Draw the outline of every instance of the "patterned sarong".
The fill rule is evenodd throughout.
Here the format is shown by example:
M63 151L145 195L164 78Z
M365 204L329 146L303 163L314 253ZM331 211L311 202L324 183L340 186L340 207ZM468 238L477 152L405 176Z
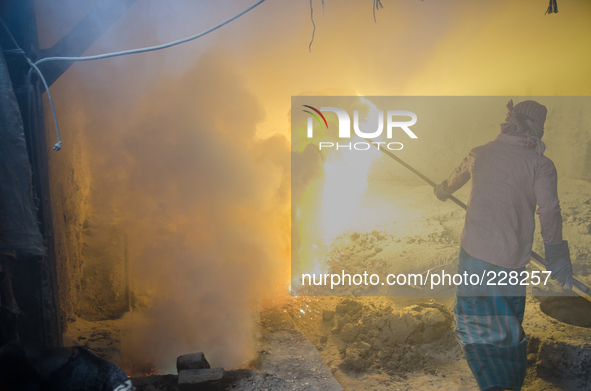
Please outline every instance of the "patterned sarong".
M522 327L525 305L525 286L497 286L486 285L481 288L460 285L456 287L456 298L454 309L456 324L456 334L465 356L481 390L486 391L501 389L508 390L521 390L525 378L527 361L526 354L526 337ZM464 273L482 275L484 271L497 273L515 271L519 273L526 268L510 269L496 266L472 257L461 248L458 266L458 274L464 275ZM478 296L473 294L479 290L488 296Z

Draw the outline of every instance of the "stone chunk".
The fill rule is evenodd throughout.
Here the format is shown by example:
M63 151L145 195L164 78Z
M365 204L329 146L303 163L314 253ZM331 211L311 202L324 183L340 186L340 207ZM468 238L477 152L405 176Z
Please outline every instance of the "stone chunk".
M448 320L446 318L440 310L433 308L424 308L421 314L423 325L423 330L418 341L417 342L425 344L436 340L442 337L450 328Z
M181 370L190 369L209 369L210 365L205 358L203 352L198 352L200 353L195 353L183 355L178 357L176 367L177 365L177 371L180 373Z
M346 367L346 368L350 368L359 371L364 369L366 360L364 360L365 352L361 350L356 348L348 347L346 350L345 356L342 365Z
M405 343L410 335L417 330L420 329L421 323L418 319L416 313L410 310L404 309L399 313L388 316L389 327L394 338L387 341L396 344Z
M341 331L341 335L340 336L343 341L347 343L353 342L357 337L359 334L360 330L358 326L349 323L345 325L344 325Z
M358 345L358 349L359 349L365 353L366 353L371 349L371 345L369 343L363 342L359 342Z
M179 371L178 378L178 382L179 386L188 386L200 384L204 385L219 381L223 378L224 373L223 368L215 368L213 369L184 369Z
M335 311L337 313L345 313L352 314L362 309L362 305L358 302L354 300L350 299L344 299L336 306Z

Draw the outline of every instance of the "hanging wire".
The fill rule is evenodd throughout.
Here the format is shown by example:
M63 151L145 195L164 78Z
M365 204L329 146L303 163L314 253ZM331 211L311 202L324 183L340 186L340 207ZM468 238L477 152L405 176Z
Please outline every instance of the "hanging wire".
M309 52L311 52L311 46L314 40L315 30L315 25L313 17L313 9L312 0L310 0L310 7L311 17L311 21L313 25L313 31L311 40L309 44Z
M44 86L47 93L48 98L52 112L57 138L57 142L53 148L55 151L59 151L62 147L62 143L60 135L58 123L53 101L48 85L42 73L36 65L25 55L25 58L30 66L27 76L26 83L28 96L27 100L30 104L29 98L31 91L29 91L29 87L31 82L31 77L33 69L37 73L41 80ZM28 108L30 111L30 105L29 103Z
M72 57L47 57L37 61L34 63L37 65L47 62L54 61L88 61L108 58L132 54L142 53L164 49L194 40L212 32L240 17L259 5L266 0L259 0L258 2L232 17L221 23L211 28L193 36L170 42L165 44L142 48L109 53L94 56Z
M374 23L377 23L376 19L376 15L375 11L380 9L384 7L383 6L381 2L381 0L374 0L373 3L373 13Z
M27 76L27 90L29 90L33 69L38 74L46 90L52 111L58 141L53 148L55 151L60 150L62 145L59 130L57 119L52 98L46 81L38 67L39 64L55 61L67 61L72 62L96 60L126 55L149 52L164 49L194 40L212 32L240 17L253 9L266 0L260 0L239 13L219 24L198 34L182 39L159 45L148 47L102 54L101 55L74 57L47 57L39 60L33 63L26 55L24 51L22 50L1 18L0 21L16 48L15 52L17 52L25 57L30 67ZM28 97L29 106L30 108L30 102Z
M33 68L37 73L45 86L52 111L57 137L58 142L54 145L53 150L60 151L62 143L57 122L57 118L52 98L47 84L45 79L40 71L36 65L27 57L25 53L20 47L13 36L8 28L0 17L0 22L3 26L16 49L10 51L12 52L23 55L30 67L29 71L27 75L26 83L27 89L27 109L30 110L30 93L29 89L31 78Z

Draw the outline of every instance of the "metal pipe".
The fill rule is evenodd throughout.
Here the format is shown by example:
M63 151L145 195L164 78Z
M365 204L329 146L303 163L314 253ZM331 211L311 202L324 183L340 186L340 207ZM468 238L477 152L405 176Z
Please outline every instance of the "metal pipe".
M424 181L434 188L438 185L437 184L389 151L380 148L374 144L379 150L390 157L422 179ZM575 278L573 278L573 291L585 299L591 302L591 288L586 285ZM531 257L534 264L539 268L546 269L545 259L541 256L532 250ZM455 197L450 195L449 199L456 204L465 210L467 209L467 205ZM373 140L365 139L371 144Z

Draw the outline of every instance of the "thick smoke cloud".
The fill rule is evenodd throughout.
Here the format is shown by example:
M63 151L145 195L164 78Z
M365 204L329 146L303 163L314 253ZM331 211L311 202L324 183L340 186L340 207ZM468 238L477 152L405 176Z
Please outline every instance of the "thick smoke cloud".
M55 189L66 197L55 201L64 204L64 216L75 211L85 219L83 235L80 295L85 303L79 303L79 316L99 319L108 291L114 291L113 300L121 300L121 259L111 257L119 247L118 237L128 235L134 305L131 327L122 338L122 357L127 366L150 361L160 370L173 371L176 355L203 350L213 365L233 368L246 365L254 353L255 326L261 303L284 298L288 294L289 271L289 140L279 134L263 139L256 136L257 126L266 115L258 99L249 92L235 66L220 54L212 52L202 57L189 72L178 77L164 77L145 89L145 93L120 108L106 109L112 105L106 94L96 93L93 81L83 80L67 98L76 97L62 123L69 134L72 151L54 158ZM74 175L76 186L89 188L78 193L83 199L71 196L73 190L66 181L71 173L61 165L67 159L72 171L83 171L84 180ZM98 242L109 248L96 250ZM80 128L82 135L71 130Z
M316 37L310 54L307 47L312 33L308 2L266 2L248 15L196 42L154 53L73 65L52 87L64 142L61 152L50 154L53 205L60 262L68 267L60 276L60 292L67 315L83 314L75 300L86 292L89 305L99 307L94 288L119 292L118 279L107 273L121 265L105 254L93 258L88 248L97 248L97 235L107 230L129 235L136 313L145 313L124 343L124 354L144 361L151 356L162 369L171 366L176 354L203 349L214 365L234 367L248 359L253 344L255 304L265 295L286 294L289 277L289 121L289 97L308 91L348 91L344 95L513 95L590 94L589 55L578 46L590 37L589 11L562 9L560 14L545 18L539 1L481 3L416 1L385 5L374 24L370 3L352 1L326 2L323 16L320 2L315 2ZM135 3L85 54L94 54L162 43L199 32L247 7L252 1L238 1L222 6L215 2L162 1L148 0ZM92 9L93 2L59 1L36 3L41 47L50 47ZM453 165L465 152L456 150L437 161L440 166ZM102 280L85 268L93 260L105 264ZM89 236L85 221L99 221L96 236Z
M282 237L289 198L284 189L288 167L281 156L288 151L287 140L278 138L264 141L255 139L256 125L265 115L257 99L245 90L232 68L214 55L208 55L187 75L175 81L162 83L148 93L122 120L124 127L105 129L91 138L95 151L107 151L97 169L94 186L108 190L97 193L101 205L117 206L122 224L130 236L130 245L134 248L132 273L137 294L149 296L151 309L147 314L148 323L139 322L131 340L124 340L124 355L132 352L139 357L152 357L160 368L170 365L178 354L197 350L206 352L214 364L232 368L244 363L253 351L255 306L272 290L280 287L286 260L284 249L286 238Z

